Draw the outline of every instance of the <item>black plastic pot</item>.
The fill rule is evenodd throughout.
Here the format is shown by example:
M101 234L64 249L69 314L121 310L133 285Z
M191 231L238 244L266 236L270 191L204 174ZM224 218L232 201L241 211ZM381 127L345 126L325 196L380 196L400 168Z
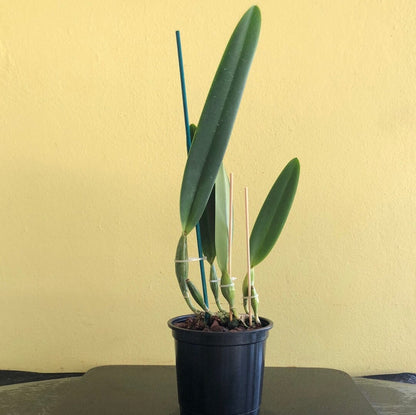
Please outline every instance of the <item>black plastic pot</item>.
M189 316L181 316L169 320L168 324L175 339L176 365L178 396L181 415L257 415L260 409L265 355L265 345L268 334L273 325L272 321L265 318L260 318L264 327L258 329L239 332L203 332L176 327L175 323L185 321Z

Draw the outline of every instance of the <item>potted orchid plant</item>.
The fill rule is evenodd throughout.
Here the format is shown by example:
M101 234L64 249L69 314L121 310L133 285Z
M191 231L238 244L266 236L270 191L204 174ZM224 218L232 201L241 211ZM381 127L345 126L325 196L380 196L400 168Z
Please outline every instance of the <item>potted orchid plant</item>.
M189 125L187 118L186 100L184 100L185 121L189 146L189 151L183 176L180 197L180 215L182 227L175 258L175 271L181 293L192 314L173 318L169 322L175 341L178 394L181 414L210 415L257 414L260 406L265 347L265 342L272 324L271 320L259 316L259 295L255 289L254 267L264 260L275 244L287 219L297 188L300 166L297 158L292 159L283 169L272 186L257 217L250 236L247 235L247 271L242 285L243 313L238 311L236 288L230 269L230 250L232 238L233 211L232 202L232 181L226 173L223 160L260 33L261 17L259 7L253 6L241 18L228 43L218 68L197 125ZM203 270L203 259L209 263L209 282L216 310L209 306L205 278L202 272L202 295L189 276L189 263L195 259L188 257L188 236L196 227L199 249L199 262ZM227 307L222 306L220 294L226 301ZM182 85L184 93L184 79L182 75Z

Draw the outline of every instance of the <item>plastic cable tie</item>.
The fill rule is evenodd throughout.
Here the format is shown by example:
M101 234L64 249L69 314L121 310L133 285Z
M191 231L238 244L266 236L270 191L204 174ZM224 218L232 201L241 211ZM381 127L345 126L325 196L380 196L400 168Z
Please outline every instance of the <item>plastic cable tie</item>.
M229 284L222 285L219 287L224 288L231 287L235 285L234 282L232 282ZM233 281L237 279L237 277L231 277L229 278Z
M223 285L221 285L221 288L233 287L235 285L232 281L232 283Z
M256 298L258 298L258 294L257 294L253 296L244 296L243 299Z
M175 263L186 263L193 262L202 261L206 260L206 256L202 256L204 257L190 257L186 259L175 259Z

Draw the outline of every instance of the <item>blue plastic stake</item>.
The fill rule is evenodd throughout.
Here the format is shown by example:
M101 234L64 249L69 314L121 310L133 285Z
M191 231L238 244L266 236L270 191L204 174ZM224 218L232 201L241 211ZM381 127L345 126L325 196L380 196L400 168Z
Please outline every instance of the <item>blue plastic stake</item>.
M190 126L188 114L185 80L183 63L181 43L180 36L180 32L176 30L177 53L178 51L179 68L181 81L181 85L183 106L184 116L186 135L187 151L189 152L191 145L191 139ZM205 273L204 262L205 261L201 260L199 261L204 302L207 307L209 307ZM200 227L199 222L196 226L196 230L198 249L198 254L200 258L203 258L202 244L201 239Z

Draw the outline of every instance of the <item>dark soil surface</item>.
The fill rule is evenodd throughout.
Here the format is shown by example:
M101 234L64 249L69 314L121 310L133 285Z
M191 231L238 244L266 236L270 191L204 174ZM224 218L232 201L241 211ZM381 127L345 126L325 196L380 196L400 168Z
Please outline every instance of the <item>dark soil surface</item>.
M204 313L199 314L188 318L186 321L174 324L178 327L192 330L214 332L237 332L249 330L254 330L262 327L262 325L254 322L252 326L248 328L248 318L245 325L241 320L234 319L231 323L228 318L223 317L225 316L212 315L208 317L208 321L205 321L205 317Z

